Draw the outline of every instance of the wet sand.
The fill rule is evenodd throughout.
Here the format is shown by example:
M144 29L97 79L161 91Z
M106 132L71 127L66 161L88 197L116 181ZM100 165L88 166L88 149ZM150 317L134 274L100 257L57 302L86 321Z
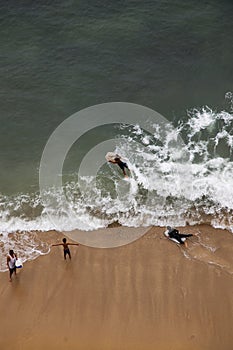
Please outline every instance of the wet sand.
M35 260L24 264L24 268L18 271L18 276L10 284L7 272L0 274L0 313L1 317L0 336L0 349L5 350L13 346L20 350L62 349L77 350L169 350L233 350L233 235L226 231L214 229L208 226L203 225L185 228L181 228L181 232L200 233L197 237L190 238L187 250L166 239L163 235L163 228L153 227L144 236L132 243L118 248L100 249L83 246L71 247L72 260L64 261L62 247L52 247L50 253ZM43 240L52 243L60 242L63 236L57 232L39 233Z

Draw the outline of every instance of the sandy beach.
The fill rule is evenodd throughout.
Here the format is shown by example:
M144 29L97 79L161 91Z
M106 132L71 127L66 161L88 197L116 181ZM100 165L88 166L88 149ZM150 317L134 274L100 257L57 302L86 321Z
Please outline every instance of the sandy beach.
M163 228L153 227L144 236L132 243L118 248L100 249L83 246L71 247L72 260L64 261L62 247L52 247L49 254L26 263L10 284L7 272L0 274L0 293L1 297L0 308L1 321L0 334L0 350L6 350L12 346L18 350L64 349L75 350L182 350L231 350L233 346L233 334L232 330L233 318L233 236L228 232L203 225L179 229L199 235L190 239L186 250L163 237ZM52 231L39 234L45 242L54 243L60 242L63 235Z

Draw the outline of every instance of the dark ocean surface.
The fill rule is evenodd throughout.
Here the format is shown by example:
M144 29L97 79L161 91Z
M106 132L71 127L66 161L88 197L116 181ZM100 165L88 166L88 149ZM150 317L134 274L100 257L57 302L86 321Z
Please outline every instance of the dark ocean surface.
M231 1L135 1L42 1L37 2L31 1L1 1L0 8L1 60L0 70L1 82L0 142L1 148L0 158L1 170L0 176L1 192L8 194L26 190L38 184L38 167L43 148L52 131L65 119L72 114L86 107L105 102L120 101L137 103L154 109L172 121L186 118L186 110L207 105L214 109L223 109L225 105L225 93L233 90L233 25L232 21L233 5Z

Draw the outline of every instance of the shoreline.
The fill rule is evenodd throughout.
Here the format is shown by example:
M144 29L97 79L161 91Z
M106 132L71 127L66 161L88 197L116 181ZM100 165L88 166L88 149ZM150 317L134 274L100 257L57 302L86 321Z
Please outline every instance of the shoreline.
M54 230L42 231L35 230L31 231L21 231L8 234L13 240L8 242L9 249L14 249L18 255L22 260L22 255L18 254L17 249L17 241L14 240L15 235L29 235L40 245L44 246L44 251L32 258L25 260L24 258L24 265L41 257L50 254L51 244L56 243L61 243L62 238L65 237L72 242L77 242L81 245L92 248L102 249L116 248L133 243L149 234L151 230L155 230L161 239L166 239L163 234L166 228L160 226L138 227L128 227L115 223L106 228L102 228L90 231L75 230L73 231L58 231ZM199 224L195 225L177 226L176 228L182 233L186 233L197 234L198 239L193 238L189 238L187 242L191 242L194 240L195 247L191 245L192 249L187 252L186 257L193 258L194 253L198 252L196 258L202 259L201 258L203 251L196 246L200 245L213 253L218 250L219 246L221 240L225 241L225 239L230 242L229 245L233 242L233 234L227 229L215 228L208 224ZM8 254L8 250L5 249L5 255L3 251L2 257ZM5 273L8 269L0 270L0 273ZM212 256L209 252L208 257ZM106 241L110 239L110 245L108 241ZM209 262L206 259L205 262Z
M189 240L187 250L164 238L162 227L152 227L146 234L136 241L118 248L104 249L91 248L83 245L71 247L72 260L63 261L62 247L52 247L50 253L27 262L12 283L8 282L8 272L0 274L0 293L1 297L0 310L2 317L0 344L1 350L6 350L9 346L9 342L21 350L38 350L44 347L51 349L88 350L151 350L157 348L161 350L175 349L208 350L232 350L233 342L231 326L233 322L233 263L232 250L233 236L228 231L215 229L205 225L180 228L181 232L195 232L199 229L199 235ZM40 237L49 244L60 242L64 235L54 231L40 233Z

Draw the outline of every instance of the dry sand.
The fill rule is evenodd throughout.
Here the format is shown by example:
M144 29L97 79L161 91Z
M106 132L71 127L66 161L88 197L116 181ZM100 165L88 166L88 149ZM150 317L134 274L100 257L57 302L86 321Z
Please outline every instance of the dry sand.
M50 253L24 265L23 269L19 271L17 279L13 277L13 283L9 282L8 273L0 273L0 315L1 319L0 330L0 350L6 350L12 347L18 350L39 350L43 349L58 350L132 350L173 350L233 350L233 235L225 231L213 229L207 226L189 227L188 232L200 232L199 237L192 237L186 250L163 237L163 229L154 227L144 236L133 243L115 249L99 249L82 246L71 247L72 261L64 261L61 247L52 247ZM41 234L46 241L59 242L63 236L55 232Z

